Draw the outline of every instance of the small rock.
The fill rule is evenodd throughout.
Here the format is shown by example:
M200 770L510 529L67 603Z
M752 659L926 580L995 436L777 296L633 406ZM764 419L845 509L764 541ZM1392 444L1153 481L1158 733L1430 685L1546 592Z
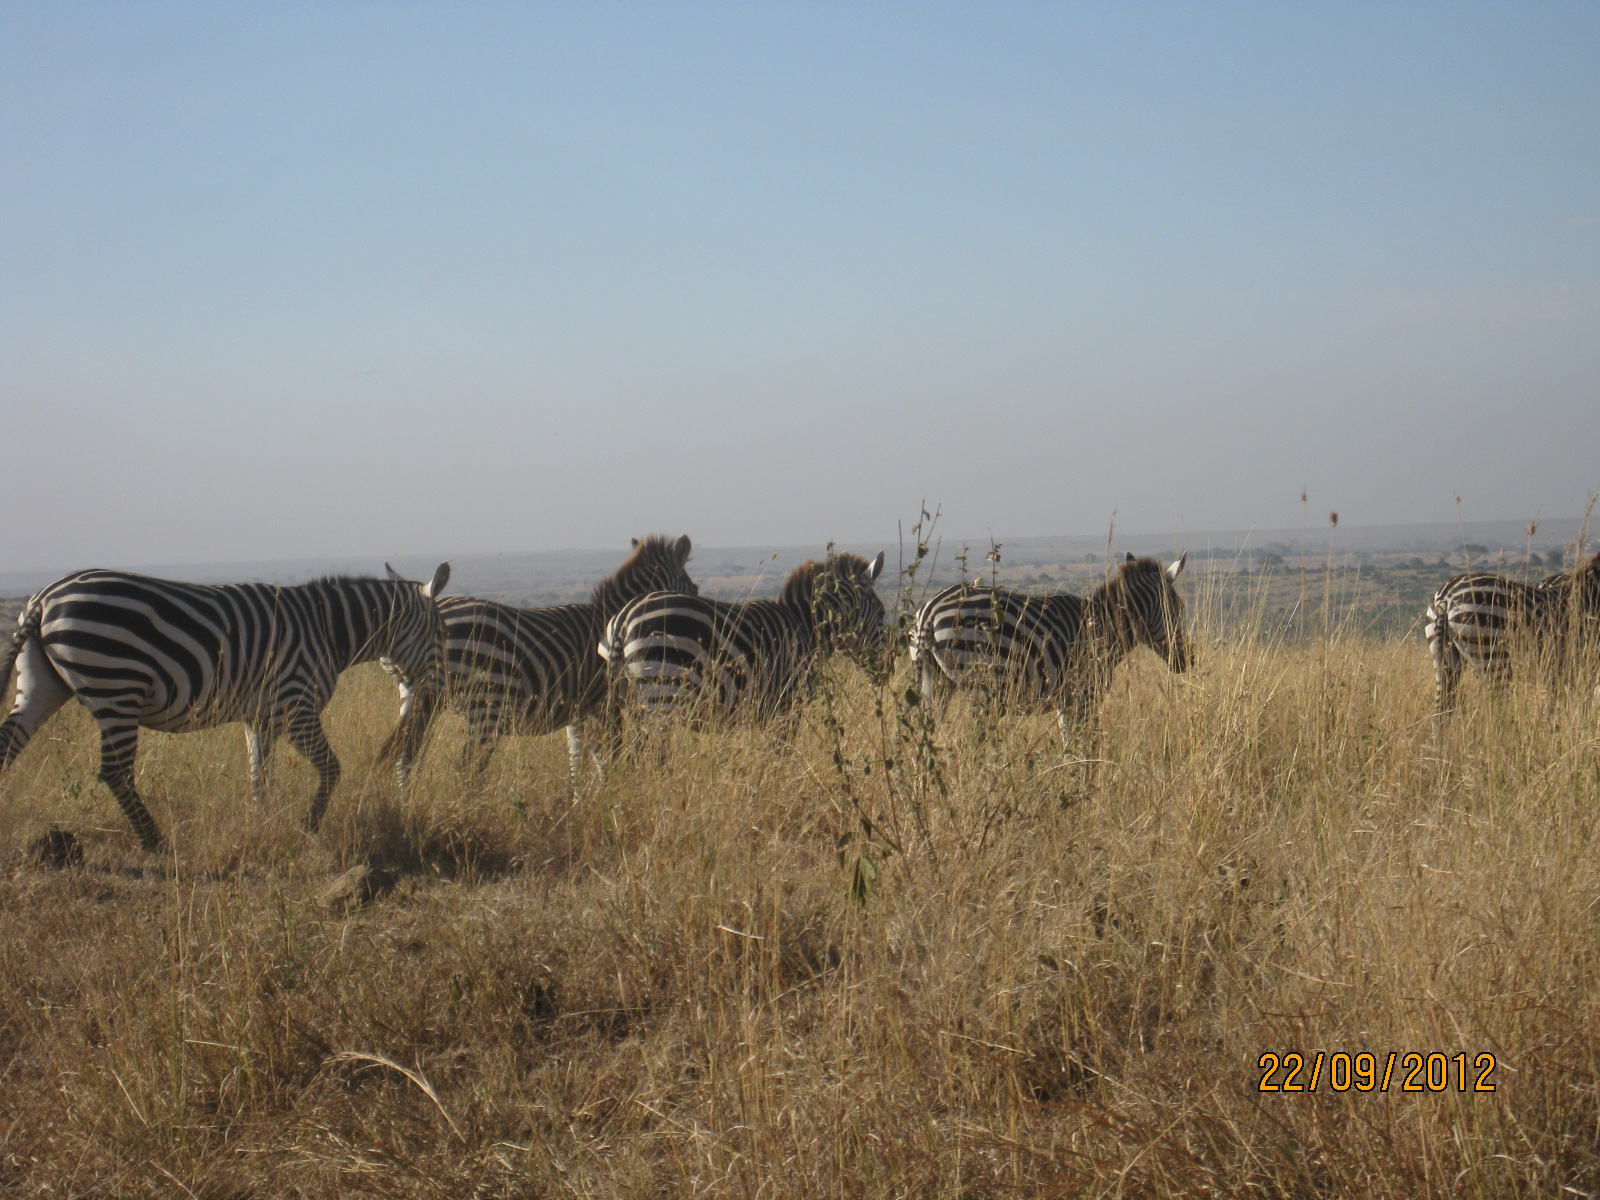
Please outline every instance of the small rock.
M393 873L383 868L362 864L351 868L331 881L319 894L319 902L326 907L338 910L354 909L371 902L393 889L396 881Z
M54 827L36 838L27 846L27 859L30 864L56 869L80 864L83 859L83 847L76 835L67 830Z

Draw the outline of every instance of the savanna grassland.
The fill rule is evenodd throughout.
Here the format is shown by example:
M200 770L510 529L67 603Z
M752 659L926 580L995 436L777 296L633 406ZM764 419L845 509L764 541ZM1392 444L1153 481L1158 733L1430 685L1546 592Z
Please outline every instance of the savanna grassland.
M394 694L376 668L347 675L328 721L347 768L320 839L298 833L312 772L281 747L268 811L249 801L242 729L143 738L139 782L172 848L143 856L96 774L93 728L76 705L54 718L0 782L0 1193L24 1196L459 1197L1541 1196L1600 1192L1600 714L1590 690L1519 687L1497 706L1469 682L1469 709L1443 730L1434 722L1427 652L1414 637L1373 637L1335 618L1289 642L1274 623L1221 620L1202 579L1190 583L1196 667L1177 677L1145 650L1124 666L1091 734L1064 760L1052 716L1005 716L959 701L935 730L902 671L881 687L842 663L830 671L792 746L748 727L673 736L566 795L562 738L506 740L481 783L457 773L460 721L444 721L404 801L372 753L394 718ZM1379 1081L1389 1052L1446 1055L1446 1090L1405 1091L1398 1064L1386 1090L1321 1074L1315 1092L1260 1092L1265 1053L1319 1052L1375 1053ZM321 893L336 873L363 862L392 871L396 886L361 906L329 905ZM83 839L84 862L58 869L30 863L24 848L53 823Z

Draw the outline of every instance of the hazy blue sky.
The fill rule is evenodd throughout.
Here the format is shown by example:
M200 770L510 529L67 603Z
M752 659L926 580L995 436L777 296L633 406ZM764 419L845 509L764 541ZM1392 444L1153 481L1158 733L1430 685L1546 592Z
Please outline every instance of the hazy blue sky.
M0 564L10 568L611 546L645 530L689 531L702 545L889 541L925 496L953 535L1085 533L1182 531L1301 524L1300 490L1350 524L1442 520L1477 519L1575 515L1600 481L1600 5L805 3L2 2L0 31Z

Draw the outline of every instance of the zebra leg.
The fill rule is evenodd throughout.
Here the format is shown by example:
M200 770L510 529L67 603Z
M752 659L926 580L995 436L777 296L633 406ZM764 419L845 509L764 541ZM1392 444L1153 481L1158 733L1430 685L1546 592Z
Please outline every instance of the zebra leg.
M601 713L598 739L599 747L596 756L601 765L601 774L604 779L608 764L619 762L623 751L623 716L620 698L614 687L609 685Z
M1459 649L1444 631L1430 627L1430 632L1435 634L1428 640L1434 666L1435 686L1435 713L1439 716L1446 716L1453 710L1454 697L1462 668L1462 656Z
M1072 690L1072 703L1076 724L1083 727L1089 727L1096 717L1099 696L1103 679L1092 674L1087 674L1075 684ZM1064 708L1059 710L1064 714Z
M162 844L162 836L134 786L133 769L137 746L138 724L135 719L117 714L95 714L101 735L101 766L99 778L111 790L146 851L157 852Z
M270 727L247 726L246 734L249 757L250 782L253 801L259 807L265 807L268 776L268 766L276 735Z
M803 706L798 697L785 702L775 716L773 722L780 746L786 750L790 749L799 729L803 714Z
M954 689L949 679L931 662L924 661L920 669L918 690L923 703L928 709L931 720L935 723L942 722L949 699Z
M1484 667L1482 673L1487 688L1494 702L1499 703L1504 701L1508 693L1513 677L1512 668L1508 659L1491 659Z
M1056 710L1063 753L1070 756L1074 739L1086 733L1092 742L1098 731L1093 727L1096 710L1094 693L1081 689L1057 702Z
M599 782L603 784L607 780L610 766L614 759L606 742L606 733L603 726L596 730L593 724L584 725L580 724L580 736L588 729L589 758L595 766Z
M73 693L69 685L57 673L37 639L29 638L21 651L17 680L17 687L11 713L0 727L0 770L4 770L17 756L40 726L72 697ZM5 686L0 680L0 690Z
M341 770L338 760L327 740L319 714L312 712L301 712L291 717L287 729L287 737L293 747L312 764L319 774L319 783L311 802L306 822L308 832L315 833L319 826L330 795L340 778Z
M471 776L474 781L479 781L485 775L497 738L492 728L471 733L463 746L459 762L459 768L462 772Z
M413 768L423 748L439 697L433 692L421 693L403 681L398 684L401 701L398 723L395 730L386 741L380 754L393 755L397 786L403 792L408 788ZM388 659L381 659L384 669L398 675Z
M501 728L501 708L487 695L479 693L469 697L466 707L468 734L459 759L458 769L471 776L476 783L485 773Z
M578 783L582 760L582 739L579 727L575 722L567 725L565 730L567 740L569 775L569 798L575 800L577 796Z

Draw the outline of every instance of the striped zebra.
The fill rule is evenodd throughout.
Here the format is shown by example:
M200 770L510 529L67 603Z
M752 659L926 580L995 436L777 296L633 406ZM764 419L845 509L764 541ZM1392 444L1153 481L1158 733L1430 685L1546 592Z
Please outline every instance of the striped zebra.
M589 602L529 610L473 597L449 597L440 602L446 637L446 696L467 719L468 740L463 752L463 765L479 774L486 768L498 737L512 733L542 735L567 727L570 785L575 787L581 761L580 722L601 712L605 697L605 662L595 653L607 620L633 598L655 590L698 594L698 588L685 569L693 547L687 534L676 539L654 535L632 541L633 554L612 574L594 587ZM401 754L402 770L408 769L413 754Z
M791 571L777 599L734 603L663 592L642 596L625 607L608 623L599 653L607 662L613 702L611 733L616 736L617 707L626 693L646 712L665 713L693 705L699 719L745 712L761 719L798 720L800 704L814 692L814 668L822 656L843 651L871 668L880 664L887 642L884 607L873 586L885 563L882 551L871 561L851 553L830 554L824 562L809 560Z
M19 618L19 628L0 659L0 690L18 665L17 689L11 713L0 727L0 771L10 764L48 717L75 695L95 719L101 735L101 774L147 851L160 848L162 836L135 788L133 769L140 726L170 733L202 729L238 721L246 724L252 794L263 801L267 760L276 737L283 734L320 775L305 825L314 832L341 771L319 717L342 670L387 655L412 689L400 723L410 718L410 700L436 692L441 683L443 628L435 598L448 581L449 565L443 563L426 586L393 579L334 577L288 588L265 584L195 585L94 568L68 575L30 598Z
M1425 633L1435 670L1437 714L1450 713L1463 667L1469 664L1481 674L1493 693L1501 694L1512 679L1514 656L1536 662L1541 658L1553 668L1582 646L1593 647L1600 639L1600 556L1600 551L1573 572L1550 575L1533 585L1492 573L1470 573L1453 577L1439 588L1426 611Z
M1183 602L1173 586L1186 564L1186 553L1168 566L1129 554L1117 573L1084 598L1074 594L1028 595L1001 588L959 583L934 594L919 610L911 631L910 654L924 698L939 705L952 690L985 681L1002 688L1002 701L1027 708L1053 706L1057 713L1065 746L1071 730L1070 709L1078 722L1088 721L1118 662L1139 645L1147 645L1165 659L1173 672L1185 672L1191 661L1183 620Z

